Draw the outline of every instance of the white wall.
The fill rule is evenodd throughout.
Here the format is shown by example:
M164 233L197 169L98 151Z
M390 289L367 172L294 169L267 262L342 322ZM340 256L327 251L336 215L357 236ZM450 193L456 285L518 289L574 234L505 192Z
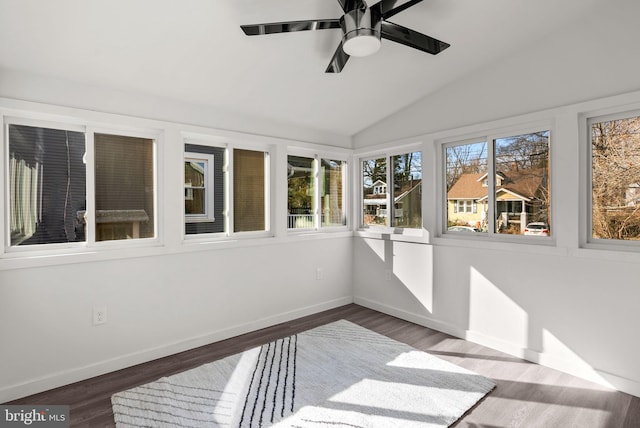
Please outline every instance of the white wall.
M63 88L51 88L48 79L41 88L37 79L25 77L24 86L8 88L1 78L0 89L19 99L45 92L52 105L0 98L0 114L66 123L85 123L122 129L148 129L158 133L158 224L160 241L153 245L114 250L65 250L54 255L6 253L0 257L0 402L28 395L299 317L352 302L352 240L350 230L324 234L289 234L286 230L286 152L293 147L348 157L350 150L310 143L306 140L287 140L189 125L203 120L207 112L181 111L181 106L166 102L158 116L175 113L175 121L150 120L95 111L104 101L95 101L94 96L102 90L83 92L84 88L65 84ZM271 195L274 236L254 238L233 237L210 243L183 239L183 140L181 132L230 139L237 144L260 144L270 148L273 169ZM246 127L255 134L296 135L315 139L314 131L290 129L281 124L254 122ZM117 113L141 112L153 105L147 97L131 95L107 101ZM107 306L107 324L93 326L91 308ZM230 126L242 126L242 117L225 117ZM0 223L4 224L5 211L4 196L0 205ZM316 268L322 268L322 279L316 279ZM64 107L70 103L85 108L81 109ZM0 163L4 165L4 154L0 154Z
M247 115L242 113L216 109L209 106L190 104L140 93L133 93L58 79L0 68L0 96L14 99L137 117L167 121L266 136L324 144L339 147L351 147L351 138L340 134L306 128L293 123L279 123Z
M579 22L508 59L479 71L354 136L354 145L359 148L425 134L425 165L434 166L435 139L448 135L480 132L484 129L546 118L555 124L553 142L554 246L484 245L433 237L429 245L340 235L329 239L276 239L257 246L233 246L200 251L170 252L69 264L45 263L40 266L0 270L0 338L3 342L0 369L0 402L347 302L354 298L356 302L518 355L640 395L639 344L634 340L640 320L637 255L579 249L580 200L578 114L625 103L640 105L640 94L634 93L606 101L583 104L574 103L640 89L640 57L634 54L640 30L635 24L635 2L616 2L616 6L601 12L602 22ZM138 95L117 93L4 70L0 76L0 96L110 112L348 147L348 139L283 124L268 123L227 112L218 112ZM91 326L91 307L106 304L109 321L105 326ZM433 236L438 206L425 204L425 224ZM425 171L424 195L437 195L434 169ZM177 221L180 206L165 200L166 224ZM179 246L179 232L167 235L166 245ZM324 268L325 280L315 281L315 267Z
M312 240L155 256L0 271L0 337L2 341L2 363L0 367L0 402L230 337L280 322L351 302L351 237ZM108 323L92 326L92 306L107 306ZM316 267L323 268L324 280L315 280Z
M436 156L443 140L485 135L488 130L521 126L534 122L548 123L551 129L553 243L549 246L475 241L442 237L437 228L441 205L429 199L425 205L424 223L431 236L428 244L405 244L414 248L397 253L394 242L357 237L354 244L354 301L519 356L640 396L640 344L635 339L640 321L640 284L637 278L640 256L638 252L583 248L586 232L586 167L581 150L587 150L585 115L640 107L639 56L634 54L640 31L634 20L638 10L637 2L616 2L616 6L602 10L598 22L580 21L509 58L474 73L356 135L354 145L363 152L412 140L424 141L424 195L439 195ZM386 282L373 273L396 268L397 264L433 267L422 280L413 278L407 283L397 276Z
M596 16L575 22L558 33L549 34L534 45L525 47L518 53L486 67L472 71L464 78L426 97L414 104L362 131L354 136L354 147L359 148L399 139L517 115L622 93L640 89L640 80L637 72L640 67L640 56L635 54L640 36L640 28L637 24L637 17L640 12L640 3L626 0L614 0ZM498 27L489 31L501 31Z

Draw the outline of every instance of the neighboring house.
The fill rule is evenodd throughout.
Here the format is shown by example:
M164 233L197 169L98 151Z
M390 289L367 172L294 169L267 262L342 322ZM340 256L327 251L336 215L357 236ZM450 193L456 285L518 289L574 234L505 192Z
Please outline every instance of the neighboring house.
M503 229L513 228L522 230L529 221L543 221L548 222L547 208L549 199L547 170L542 168L535 169L513 170L497 173L495 178L496 196L496 229ZM460 176L447 193L448 211L448 224L467 225L483 228L487 228L488 198L488 175L484 173L465 173Z
M413 224L412 213L420 209L418 206L420 199L419 195L421 190L421 180L412 180L403 182L394 190L394 216L396 225ZM364 224L389 224L386 220L388 216L387 199L387 184L381 180L377 180L371 186L364 189L363 205L364 215Z
M636 183L631 183L633 184L628 185L625 192L625 205L628 207L635 207L640 204L640 184Z

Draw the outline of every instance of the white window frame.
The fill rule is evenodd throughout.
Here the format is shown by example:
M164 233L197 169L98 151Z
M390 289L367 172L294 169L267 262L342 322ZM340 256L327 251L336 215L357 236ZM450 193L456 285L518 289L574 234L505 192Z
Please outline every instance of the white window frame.
M162 216L158 208L161 191L158 180L159 156L159 143L160 135L157 131L143 130L137 128L119 127L96 125L85 121L69 122L7 115L3 116L2 129L2 166L5 171L3 179L3 190L5 207L2 220L2 231L4 236L1 254L9 256L14 255L52 255L68 253L72 249L82 252L104 248L133 248L143 246L151 246L159 244L162 238L159 233ZM19 125L80 132L85 135L85 155L84 159L86 167L85 196L86 205L85 224L85 242L38 244L23 246L12 246L10 240L10 203L9 180L7 164L9 160L9 140L8 129L9 125ZM154 193L153 197L154 221L153 237L143 238L96 241L95 200L95 151L94 134L107 134L125 137L142 138L151 140L153 145L153 173Z
M392 200L393 192L388 190L393 188L393 167L392 157L415 152L420 152L422 161L421 169L421 177L424 192L425 166L425 149L421 143L414 143L388 149L363 154L357 157L358 166L357 170L358 178L358 187L356 192L358 203L358 231L366 234L370 232L375 234L404 235L416 237L423 237L423 233L425 221L425 206L424 195L421 201L421 218L423 226L419 228L397 227L393 224L395 220L395 205ZM364 225L364 196L363 192L364 186L363 167L362 169L363 162L378 159L385 158L387 163L386 169L385 188L386 199L385 203L389 225Z
M316 155L316 168L317 172L316 177L317 181L316 194L318 206L319 218L318 220L319 230L324 231L342 231L348 228L348 215L349 199L347 190L349 181L348 179L349 175L349 161L343 157L325 153ZM321 178L320 180L321 163L323 159L328 160L342 162L341 174L342 184L341 192L342 194L342 208L341 219L343 224L338 225L322 226L322 204L320 190Z
M636 117L640 117L640 108L632 109L615 109L588 114L581 116L582 129L584 129L584 134L582 146L581 175L585 179L581 182L586 183L582 192L582 201L583 210L585 214L582 218L580 230L580 246L584 248L617 251L629 251L640 252L640 241L611 239L602 239L593 237L593 197L592 142L591 127L593 123L610 121Z
M214 155L191 152L185 152L185 156L184 159L185 163L191 161L198 163L202 162L205 164L204 173L204 178L205 210L204 214L185 214L185 220L187 223L200 222L211 222L215 221L214 211L215 207L215 192ZM186 183L184 183L185 193L185 199L187 188Z
M344 231L349 228L349 211L350 201L347 189L349 188L349 159L345 155L323 151L295 148L290 148L286 153L287 166L289 156L295 156L313 159L312 166L313 191L312 200L312 226L304 228L288 228L288 216L286 221L286 230L288 234L303 234L311 232L333 232ZM320 173L322 159L337 161L342 162L342 217L345 225L327 226L322 226L322 204L320 192L320 186L321 182ZM285 196L287 209L285 212L288 214L288 196ZM288 182L287 180L285 191L285 195L288 195Z
M439 236L460 239L474 239L501 242L517 242L530 244L551 245L555 244L555 232L548 237L503 234L495 232L496 186L495 155L495 140L544 131L549 132L549 188L553 189L553 142L554 128L551 122L546 120L525 125L492 130L478 134L447 138L436 141L437 151L437 180L441 183L438 187L439 215L436 223ZM487 143L487 195L488 201L486 213L488 219L494 219L487 222L487 232L470 234L465 232L449 231L448 226L446 177L446 148L483 142ZM550 221L551 225L555 224L555 192L551 191L551 215ZM480 211L476 206L476 212Z
M225 163L225 172L227 175L225 190L225 213L227 230L230 232L228 236L241 237L262 237L273 236L272 215L272 204L271 200L272 190L272 147L265 145L258 144L238 143L231 141L227 146ZM255 231L248 231L234 232L235 228L233 210L235 192L233 186L233 175L235 172L232 152L237 149L242 150L261 152L265 153L264 162L264 188L265 204L264 208L265 224L265 230Z
M223 196L223 232L186 234L184 225L193 221L184 212L184 206L182 210L183 217L182 230L183 242L196 242L201 243L211 241L213 242L239 238L247 239L273 236L272 214L272 166L274 149L272 145L253 142L247 142L236 138L211 135L184 133L182 141L183 153L183 161L188 158L210 156L210 165L214 165L214 155L185 151L185 144L219 148L224 150L224 155L222 173L224 177ZM265 204L264 208L265 230L234 232L234 197L233 176L234 172L233 153L235 149L260 152L264 153L264 190ZM212 214L215 207L214 203L215 165L210 169L212 178L211 184ZM201 222L219 221L212 215L211 219L205 218L197 220Z

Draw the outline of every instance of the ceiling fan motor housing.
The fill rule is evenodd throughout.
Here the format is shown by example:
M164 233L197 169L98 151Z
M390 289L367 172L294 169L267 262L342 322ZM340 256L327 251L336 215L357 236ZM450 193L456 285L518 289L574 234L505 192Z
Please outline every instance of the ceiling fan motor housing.
M375 11L368 7L364 8L356 8L346 13L341 19L341 23L344 33L342 41L345 52L352 56L366 56L376 52L380 46L382 18L376 10Z

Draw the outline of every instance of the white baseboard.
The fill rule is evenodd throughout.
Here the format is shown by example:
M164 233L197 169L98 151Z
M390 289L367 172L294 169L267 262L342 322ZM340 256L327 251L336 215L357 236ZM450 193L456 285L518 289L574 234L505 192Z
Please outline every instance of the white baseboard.
M247 333L333 308L353 303L351 295L341 298L270 316L253 321L241 324L160 346L143 350L90 364L85 366L59 372L24 382L0 388L0 403L6 402L104 374L178 353Z
M354 303L368 308L412 322L419 325L423 326L457 337L464 337L465 331L460 329L455 325L422 315L413 313L385 304L362 297L354 296Z
M586 363L578 364L574 361L522 347L521 345L510 342L491 336L471 330L462 329L455 325L422 315L417 314L362 297L354 297L354 303L390 315L460 338L476 343L534 363L560 371L623 392L640 397L640 381L631 379L588 366Z

